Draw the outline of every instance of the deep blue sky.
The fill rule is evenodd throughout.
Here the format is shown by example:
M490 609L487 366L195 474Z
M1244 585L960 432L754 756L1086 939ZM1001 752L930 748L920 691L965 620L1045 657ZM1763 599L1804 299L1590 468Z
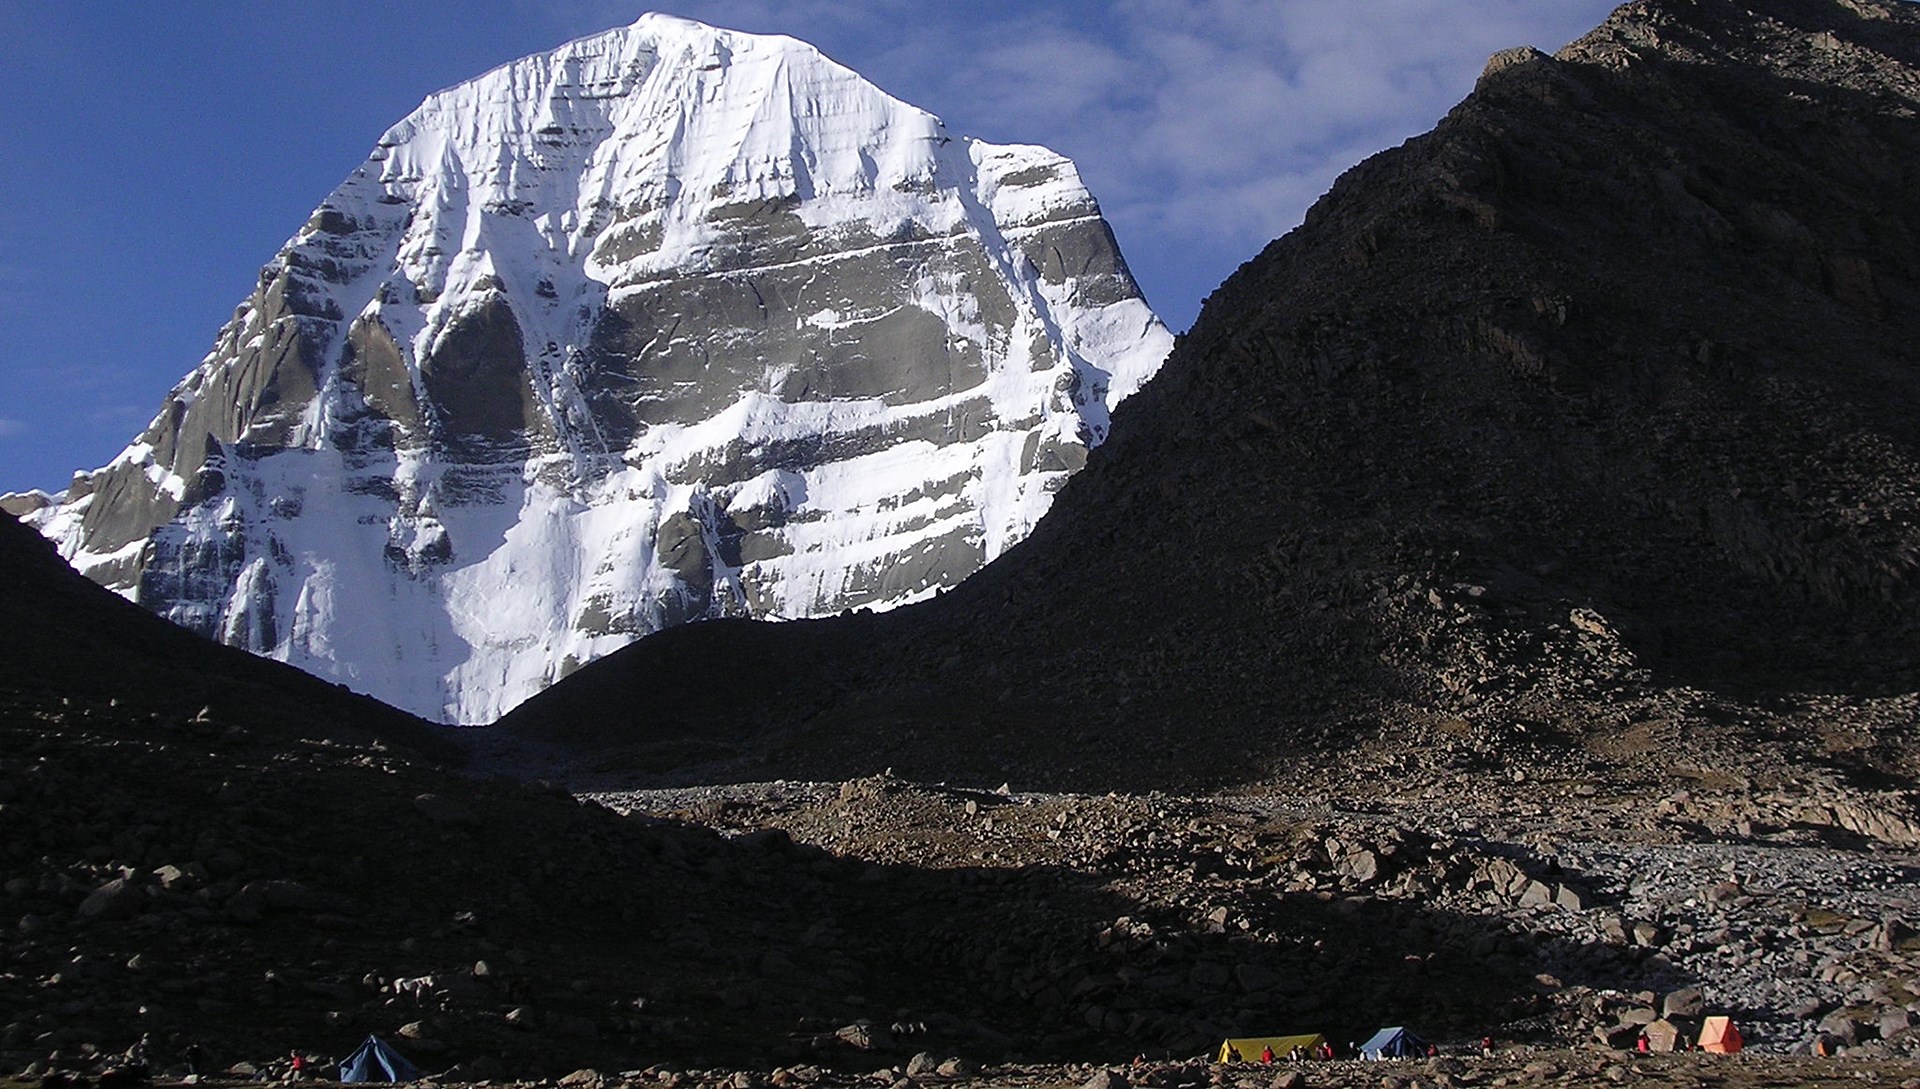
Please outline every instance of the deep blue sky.
M0 377L0 491L64 487L73 469L104 465L147 423L169 389L200 360L263 266L390 125L432 92L514 59L661 9L731 28L798 36L958 130L993 141L1043 143L1072 157L1103 206L1150 301L1176 330L1188 326L1207 292L1270 239L1289 229L1343 168L1428 128L1469 89L1489 53L1517 44L1554 50L1605 18L1612 0L1115 0L1111 2L926 4L925 0L687 0L649 5L608 0L329 0L313 4L272 0L65 1L0 5Z

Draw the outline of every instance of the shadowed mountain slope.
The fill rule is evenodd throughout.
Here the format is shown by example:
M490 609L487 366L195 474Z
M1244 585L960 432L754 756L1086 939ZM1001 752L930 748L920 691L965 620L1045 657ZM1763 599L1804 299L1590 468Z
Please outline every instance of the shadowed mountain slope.
M0 697L17 708L61 707L55 715L157 725L170 731L198 717L202 732L231 726L260 733L262 741L281 742L295 738L393 742L434 758L457 756L441 731L410 715L293 668L220 645L152 615L74 572L56 553L51 543L12 518L0 518L0 566L8 572L0 587Z
M894 614L771 628L721 622L656 639L593 666L501 720L512 739L596 748L601 770L688 776L846 774L892 766L907 774L1097 787L1198 785L1336 775L1350 763L1458 773L1532 758L1615 760L1655 769L1682 753L1726 759L1832 760L1857 773L1912 773L1899 754L1912 717L1920 629L1920 8L1896 2L1653 0L1630 4L1555 57L1520 49L1495 56L1474 92L1429 134L1354 168L1306 217L1218 290L1155 382L1117 415L1114 436L1027 543L938 601Z
M1257 1012L1230 1008L1241 979L1337 979L1290 999L1355 1033L1381 1008L1425 1023L1464 1027L1534 1013L1541 1005L1502 920L1408 902L1346 913L1318 899L1258 905L1259 934L1227 933L1179 898L1224 849L1253 841L1252 820L1189 801L1002 797L871 779L775 800L771 820L871 829L857 841L836 834L832 851L770 827L708 829L742 808L716 792L660 814L622 814L545 785L458 776L414 756L446 749L420 722L281 665L203 641L75 575L26 526L0 521L0 861L6 926L0 938L0 1078L99 1075L137 1059L181 1076L187 1047L199 1047L203 1074L243 1061L264 1067L293 1050L338 1058L375 1032L449 1083L634 1063L886 1066L928 1049L980 1058L1195 1053L1224 1032L1251 1030ZM1122 955L1199 984L1163 990L1152 1013L1111 1016L1089 996ZM1407 958L1429 958L1448 978L1411 995L1394 986ZM1118 918L1160 938L1100 950L1088 938ZM966 816L978 806L998 812L1020 840L986 844ZM1281 828L1264 833L1269 843L1316 848ZM1490 969L1474 944L1513 952Z

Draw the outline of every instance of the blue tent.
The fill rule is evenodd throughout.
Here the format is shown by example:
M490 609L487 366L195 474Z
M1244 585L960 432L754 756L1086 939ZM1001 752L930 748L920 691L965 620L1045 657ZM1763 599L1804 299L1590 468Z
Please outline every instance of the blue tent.
M369 1082L403 1082L419 1080L422 1076L420 1071L390 1046L375 1036L369 1035L365 1042L350 1056L340 1064L340 1083Z
M1418 1057L1427 1054L1428 1044L1403 1027L1385 1027L1359 1046L1360 1058L1371 1060Z

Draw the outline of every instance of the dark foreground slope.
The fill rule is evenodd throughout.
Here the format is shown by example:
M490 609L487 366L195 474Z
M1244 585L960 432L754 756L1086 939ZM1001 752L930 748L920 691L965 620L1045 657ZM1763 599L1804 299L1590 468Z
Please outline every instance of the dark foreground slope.
M1193 803L1009 798L911 790L893 780L852 783L827 795L835 829L873 828L872 840L815 845L768 826L730 839L700 825L727 815L722 802L661 816L625 816L544 785L462 778L436 765L421 723L292 671L200 640L79 579L25 529L0 521L7 580L0 596L0 1074L99 1073L135 1054L180 1073L186 1048L200 1048L202 1073L302 1052L339 1058L370 1032L390 1038L425 1069L459 1079L671 1064L759 1069L805 1062L873 1069L930 1049L940 1056L1123 1059L1144 1049L1190 1055L1224 1032L1253 1028L1272 1005L1247 998L1241 979L1268 988L1337 965L1338 987L1287 985L1289 998L1329 1027L1359 1033L1383 1010L1457 1032L1535 1013L1543 1004L1503 920L1409 901L1341 912L1321 898L1258 906L1259 931L1229 933L1196 898L1199 875L1252 834ZM1120 956L1166 975L1152 1006L1111 1012L1105 975ZM1393 987L1407 957L1430 958L1448 978L1414 995ZM1107 949L1092 939L1117 919L1151 920L1157 939ZM1017 841L977 839L969 810L1004 813ZM889 854L904 816L927 849ZM1475 945L1516 951L1493 967L1471 956ZM1267 839L1310 851L1315 843L1280 828ZM1608 971L1633 971L1633 959L1611 956ZM1250 897L1261 879L1239 874Z
M457 754L432 725L302 671L202 639L135 606L72 571L45 539L9 516L0 521L0 705L46 711L78 723L97 713L103 720L154 725L164 731L191 722L204 733L234 727L272 741L300 738L396 744L427 756L445 758Z
M701 776L841 775L891 766L914 775L1110 787L1334 778L1354 763L1449 776L1530 761L1662 770L1680 762L1832 761L1858 776L1912 780L1902 753L1920 683L1920 54L1920 8L1890 0L1645 0L1552 58L1524 49L1495 57L1476 90L1431 133L1351 170L1311 213L1218 290L1153 387L1122 409L1112 446L1070 487L1032 540L937 602L891 614L776 628L720 623L647 641L570 679L502 720L512 738L585 747L601 769Z

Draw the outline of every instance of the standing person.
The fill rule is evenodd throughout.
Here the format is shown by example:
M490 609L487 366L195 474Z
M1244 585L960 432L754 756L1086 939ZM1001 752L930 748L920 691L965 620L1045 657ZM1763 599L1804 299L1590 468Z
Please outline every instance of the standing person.
M296 1049L290 1053L290 1060L289 1081L301 1080L305 1077L307 1062L305 1056Z
M1261 1064L1270 1064L1274 1062L1275 1058L1275 1054L1270 1045L1264 1047L1260 1057Z

